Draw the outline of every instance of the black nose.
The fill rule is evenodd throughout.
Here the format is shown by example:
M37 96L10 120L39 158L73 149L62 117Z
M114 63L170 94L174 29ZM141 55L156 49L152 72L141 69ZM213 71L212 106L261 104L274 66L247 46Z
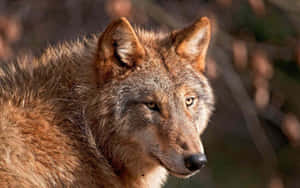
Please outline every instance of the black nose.
M191 171L195 171L200 169L206 165L207 161L205 154L199 153L198 154L194 154L186 157L184 160L186 168L190 170Z

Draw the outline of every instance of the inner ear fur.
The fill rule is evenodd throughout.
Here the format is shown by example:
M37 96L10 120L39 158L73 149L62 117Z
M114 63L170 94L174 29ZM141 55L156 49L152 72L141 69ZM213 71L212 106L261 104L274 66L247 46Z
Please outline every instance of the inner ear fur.
M137 66L145 55L145 51L138 38L134 30L130 24L127 19L122 17L112 22L99 37L97 53L95 62L96 64L98 75L98 82L103 83L116 77L121 75Z
M204 18L199 19L196 21L191 25L179 31L173 33L175 49L176 53L181 57L190 61L193 67L197 70L201 72L204 72L205 68L205 59L211 36L211 27L210 20L206 17L202 17Z

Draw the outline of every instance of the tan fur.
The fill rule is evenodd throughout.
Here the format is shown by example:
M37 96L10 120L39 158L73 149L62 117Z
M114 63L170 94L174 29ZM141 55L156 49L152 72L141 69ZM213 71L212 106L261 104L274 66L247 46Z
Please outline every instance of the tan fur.
M141 130L142 123L154 118L153 113L144 104L137 104L132 112L131 107L125 105L127 98L123 96L130 90L129 97L137 95L139 88L149 85L154 88L172 88L168 82L176 78L179 83L185 81L175 77L184 69L191 72L193 68L204 72L204 58L193 60L188 54L183 55L177 54L175 49L183 49L184 42L192 39L189 28L178 34L158 34L137 29L134 30L124 17L112 23L99 37L97 35L70 43L65 43L53 48L48 48L41 57L22 57L13 62L1 62L0 67L0 187L31 187L60 187L151 188L159 188L165 182L169 168L173 166L173 174L181 176L179 172L188 172L180 161L171 156L181 157L191 153L204 152L199 136L205 128L210 115L213 102L212 92L204 76L200 73L193 73L193 79L202 80L202 89L205 93L205 110L199 110L199 123L191 125L173 117L176 117L170 109L170 98L166 91L162 92L156 91L149 95L145 94L144 99L159 104L163 126L147 122ZM205 56L208 44L210 30L206 29L204 33L206 37L197 43L200 56ZM174 93L182 93L182 97L189 95L194 95L193 90L187 87L174 87ZM191 112L199 109L195 107L190 110L183 110L182 117L191 122L196 122L195 117ZM196 22L192 27L193 34L210 22L205 18ZM166 81L165 85L150 81L156 77ZM182 126L186 124L191 127L188 131ZM187 39L183 37L178 35L188 35ZM181 42L176 42L179 37ZM196 64L199 68L194 68ZM148 78L144 80L146 74Z
M199 20L199 21L195 22L192 26L187 28L180 32L176 33L176 39L179 43L177 49L176 47L176 52L181 55L191 60L196 62L195 69L196 69L203 72L205 69L205 58L209 41L210 41L210 33L211 27L208 18L204 17Z

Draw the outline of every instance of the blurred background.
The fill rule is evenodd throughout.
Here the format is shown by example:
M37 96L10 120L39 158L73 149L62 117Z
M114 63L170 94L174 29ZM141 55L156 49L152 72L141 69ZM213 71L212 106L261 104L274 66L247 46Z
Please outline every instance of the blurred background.
M84 34L100 32L113 19L124 15L133 23L146 29L170 31L177 28L181 28L202 16L207 16L213 21L213 37L207 60L207 74L214 88L217 100L216 110L207 130L202 137L204 142L209 162L208 166L197 175L189 179L183 180L171 177L165 187L170 188L220 188L300 188L300 125L299 121L300 113L300 78L300 0L294 0L45 0L41 1L31 0L0 0L0 60L8 60L27 52L38 55L49 45L54 45L61 41L74 39Z

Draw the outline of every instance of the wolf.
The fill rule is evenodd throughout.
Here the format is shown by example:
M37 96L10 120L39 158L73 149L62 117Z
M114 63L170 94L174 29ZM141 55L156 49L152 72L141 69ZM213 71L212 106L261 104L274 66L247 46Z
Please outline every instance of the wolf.
M0 187L25 188L75 187L82 188L160 188L166 180L168 174L184 178L194 175L206 164L206 158L200 136L206 127L214 107L214 98L212 89L205 75L205 58L209 44L211 32L210 19L203 17L183 29L167 33L147 31L132 27L126 18L120 18L112 22L102 33L82 38L72 42L66 42L47 49L38 57L25 56L10 62L1 62L0 67Z

